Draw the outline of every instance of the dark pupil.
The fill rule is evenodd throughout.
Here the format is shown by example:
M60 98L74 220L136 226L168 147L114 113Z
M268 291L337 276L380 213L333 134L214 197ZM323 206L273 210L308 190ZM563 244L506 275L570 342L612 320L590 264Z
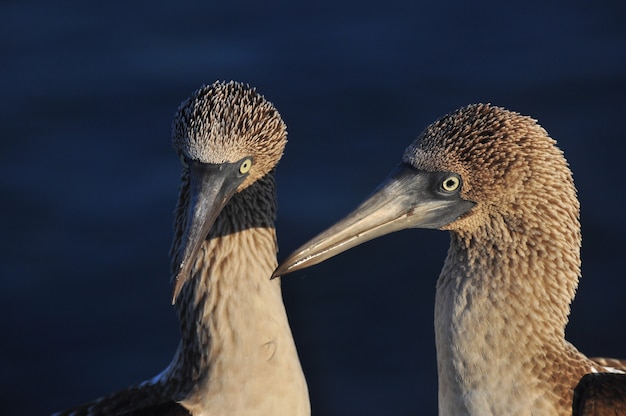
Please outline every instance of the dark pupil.
M455 183L454 180L450 179L446 181L446 188L451 188L453 187Z

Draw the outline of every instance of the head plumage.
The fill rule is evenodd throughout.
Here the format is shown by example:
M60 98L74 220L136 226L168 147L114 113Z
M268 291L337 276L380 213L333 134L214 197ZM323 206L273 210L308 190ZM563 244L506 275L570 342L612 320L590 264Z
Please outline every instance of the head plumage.
M172 138L173 146L180 155L192 160L215 164L235 162L245 157L253 157L254 168L246 185L263 176L274 167L281 157L287 140L286 126L275 107L253 88L246 84L231 81L227 83L217 82L200 88L181 104L176 113L172 126Z

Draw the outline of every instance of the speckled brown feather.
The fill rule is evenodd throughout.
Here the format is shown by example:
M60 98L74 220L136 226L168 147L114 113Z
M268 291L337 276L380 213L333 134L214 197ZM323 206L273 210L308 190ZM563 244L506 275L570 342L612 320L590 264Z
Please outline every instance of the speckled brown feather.
M181 341L173 360L163 373L153 379L65 412L60 415L200 415L243 414L269 415L284 414L308 416L310 412L306 383L304 379L282 301L279 281L270 281L269 277L276 266L277 247L274 226L276 207L273 170L282 155L286 141L286 127L275 108L252 88L236 82L224 83L216 82L197 91L179 107L173 123L173 143L177 152L188 160L215 164L235 162L244 157L253 157L253 165L248 176L217 218L194 261L191 279L183 287L176 306L180 321ZM185 165L175 214L174 237L171 252L173 274L181 262L181 243L188 220L189 192L189 170Z
M181 104L174 118L172 126L174 148L188 159L217 164L237 161L244 157L253 156L255 168L239 189L245 188L268 173L282 156L287 140L286 126L275 107L253 88L240 83L216 83L201 88L188 99Z
M591 357L590 359L595 363L599 364L600 367L605 367L614 369L626 372L626 359L620 359L601 357Z
M435 320L439 375L440 415L470 414L474 415L497 414L571 415L573 389L584 374L591 372L594 364L599 372L604 370L565 341L564 332L580 273L580 253L581 241L578 202L570 169L556 143L533 119L491 105L479 104L466 107L446 116L429 126L405 152L403 160L419 170L456 172L463 178L462 197L477 203L470 212L443 228L451 230L451 245L437 285Z

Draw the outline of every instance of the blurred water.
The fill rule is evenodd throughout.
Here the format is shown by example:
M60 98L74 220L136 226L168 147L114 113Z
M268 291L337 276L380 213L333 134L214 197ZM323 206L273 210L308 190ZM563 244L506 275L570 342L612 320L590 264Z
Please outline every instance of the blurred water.
M282 256L354 207L399 160L402 150L429 122L455 108L474 102L491 102L535 117L558 140L572 166L582 202L584 275L567 332L571 341L589 355L626 356L623 301L625 244L623 165L626 100L626 7L621 2L527 2L521 5L489 1L480 4L452 1L424 4L394 0L386 3L346 1L317 5L235 1L221 3L133 1L123 3L13 0L0 3L0 88L0 169L1 213L0 406L3 414L22 415L44 414L93 398L159 373L170 360L178 341L177 323L169 301L168 249L180 167L169 143L171 118L179 103L200 85L219 79L249 81L277 106L289 127L289 145L278 170L280 212L278 230ZM436 413L436 372L432 320L435 281L446 251L447 235L434 231L404 231L367 244L319 266L284 279L285 300L310 387L313 410L316 415L408 415Z

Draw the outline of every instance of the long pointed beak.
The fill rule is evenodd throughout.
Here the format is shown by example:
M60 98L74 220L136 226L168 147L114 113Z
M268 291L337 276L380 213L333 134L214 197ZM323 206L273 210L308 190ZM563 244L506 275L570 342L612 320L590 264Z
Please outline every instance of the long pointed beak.
M172 302L174 304L184 284L191 276L192 268L199 250L208 235L211 228L224 207L234 194L243 178L235 173L238 165L234 164L207 164L196 162L190 162L190 180L189 201L186 228L182 237L181 248L182 256L175 279Z
M472 208L475 203L461 199L458 195L440 195L436 190L443 173L419 171L407 165L402 164L392 172L382 184L359 206L344 218L303 245L281 263L273 274L272 278L312 266L370 240L405 228L440 228L457 219Z

